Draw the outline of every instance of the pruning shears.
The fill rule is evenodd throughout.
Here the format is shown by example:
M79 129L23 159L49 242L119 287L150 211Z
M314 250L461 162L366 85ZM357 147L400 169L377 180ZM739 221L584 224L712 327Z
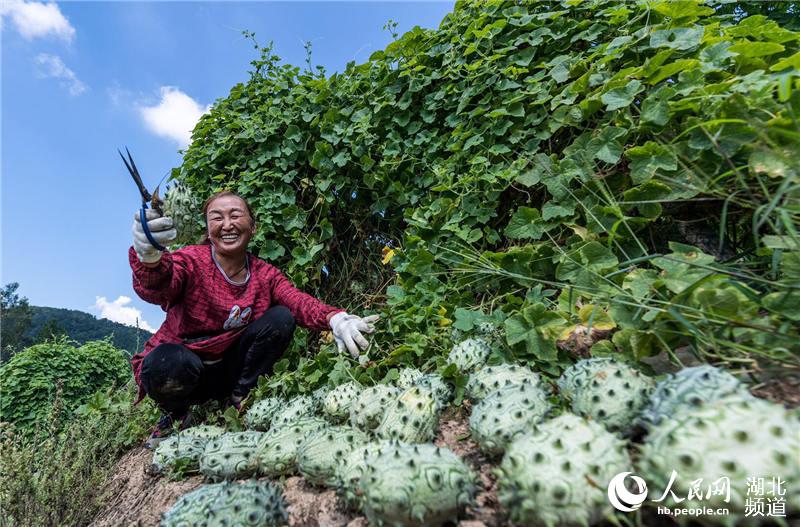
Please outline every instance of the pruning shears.
M167 249L159 244L153 237L147 224L146 211L149 202L154 210L163 215L161 207L163 203L158 194L160 183L156 187L151 195L144 185L137 168L127 147L126 146L127 160L118 148L118 152L121 157L138 188L142 198L142 206L140 210L140 219L144 233L152 246L161 251L165 251Z

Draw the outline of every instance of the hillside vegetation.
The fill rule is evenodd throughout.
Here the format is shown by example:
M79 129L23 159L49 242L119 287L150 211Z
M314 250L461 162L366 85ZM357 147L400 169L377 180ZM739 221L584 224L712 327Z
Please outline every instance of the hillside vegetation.
M380 379L400 363L445 367L441 359L449 341L450 325L467 332L480 320L493 320L504 328L506 355L556 375L578 355L613 355L633 361L679 350L753 371L771 367L797 369L800 260L798 249L798 163L792 152L798 140L798 35L760 14L690 2L603 2L459 3L436 30L414 28L363 63L333 75L280 63L269 47L260 47L248 82L236 85L197 125L182 165L172 174L202 197L222 188L233 188L252 202L260 225L253 251L283 267L296 283L332 303L384 313L372 366L352 372L361 381ZM272 387L302 391L344 379L350 364L328 352L306 359L304 350L279 363ZM300 349L317 347L298 338Z

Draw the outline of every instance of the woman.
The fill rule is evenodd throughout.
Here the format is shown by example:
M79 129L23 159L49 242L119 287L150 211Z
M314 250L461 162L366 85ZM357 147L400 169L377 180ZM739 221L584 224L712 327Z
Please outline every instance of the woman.
M346 347L355 358L359 355L358 348L367 349L368 343L361 333L373 333L377 315L362 318L325 304L295 288L277 268L247 252L248 243L256 231L255 218L247 202L234 192L224 191L210 197L203 206L206 232L203 242L171 252L157 250L147 239L138 213L133 224L133 245L129 250L129 260L133 273L133 288L142 300L160 305L167 314L165 322L132 360L134 375L139 388L138 402L146 395L152 398L164 412L148 443L151 448L172 431L174 425L189 426L189 406L211 399L223 400L238 409L261 375L268 375L291 341L296 324L315 330L332 330L340 352ZM177 234L171 219L147 209L147 225L155 241L164 246L175 240Z

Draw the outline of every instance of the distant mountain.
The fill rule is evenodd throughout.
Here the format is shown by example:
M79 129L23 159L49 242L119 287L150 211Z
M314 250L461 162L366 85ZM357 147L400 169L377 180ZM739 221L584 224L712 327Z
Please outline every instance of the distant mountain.
M98 319L91 314L76 310L36 306L30 306L32 314L32 321L29 330L25 333L27 338L32 342L46 325L62 330L70 338L82 344L88 341L104 338L112 334L115 347L126 350L131 356L142 349L144 344L153 334L148 331L125 325L105 319Z

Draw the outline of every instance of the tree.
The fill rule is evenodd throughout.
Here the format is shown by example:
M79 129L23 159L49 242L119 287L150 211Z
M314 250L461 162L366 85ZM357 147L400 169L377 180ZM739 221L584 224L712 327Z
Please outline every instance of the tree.
M35 343L42 343L48 340L51 340L59 336L67 336L68 334L62 325L55 319L49 319L41 328L33 339Z
M19 286L16 281L5 285L0 292L0 328L0 363L7 361L15 352L29 344L25 334L31 324L32 314L27 298L19 296L16 292Z

